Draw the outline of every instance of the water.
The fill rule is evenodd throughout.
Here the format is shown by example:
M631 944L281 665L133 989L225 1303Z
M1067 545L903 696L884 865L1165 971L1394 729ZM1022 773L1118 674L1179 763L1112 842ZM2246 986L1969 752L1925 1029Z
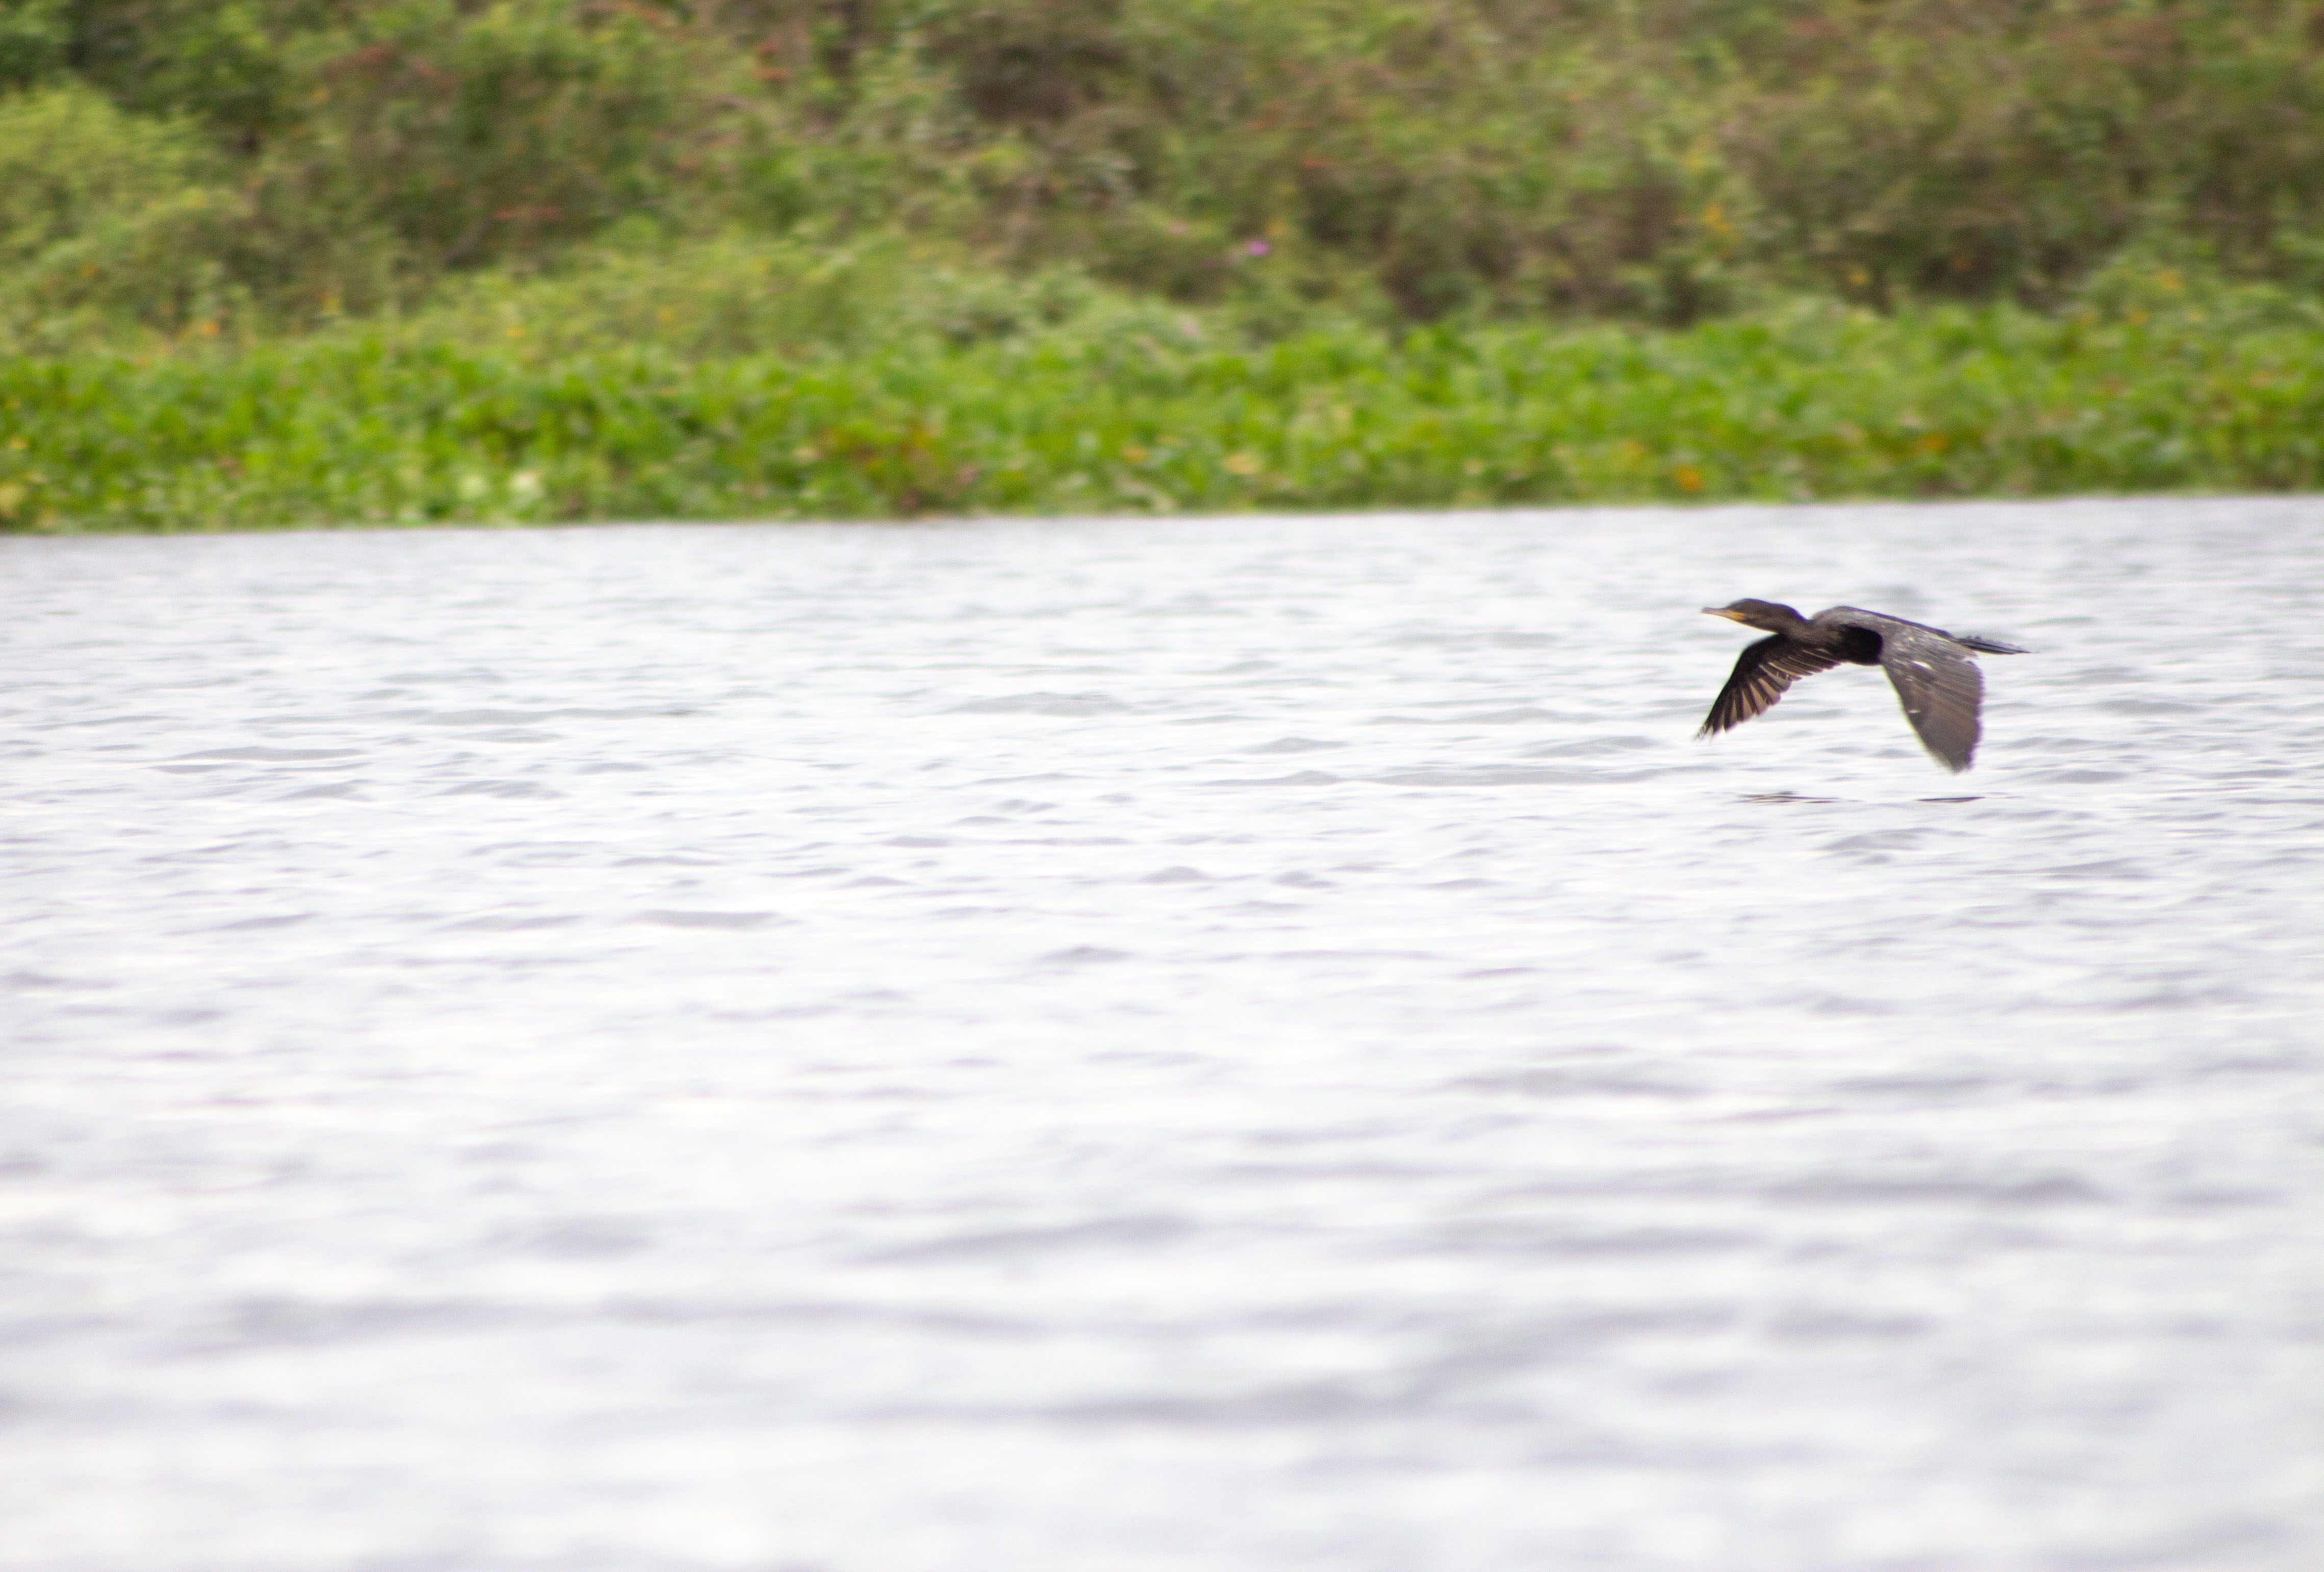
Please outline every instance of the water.
M2224 502L0 541L0 903L8 1022L0 1198L0 1564L47 1572L558 1569L945 1572L2307 1568L2324 1547L2324 1225L2319 1193L2324 501ZM1690 736L1745 634L1696 610L1742 595L1862 605L2038 647L1992 659L1983 762L1954 779L1921 754L1876 671L1835 672L1714 744Z

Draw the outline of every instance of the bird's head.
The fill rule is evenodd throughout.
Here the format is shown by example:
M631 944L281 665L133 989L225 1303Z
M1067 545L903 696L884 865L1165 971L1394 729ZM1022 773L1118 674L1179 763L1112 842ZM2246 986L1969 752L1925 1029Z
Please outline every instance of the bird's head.
M1796 610L1789 606L1754 598L1742 598L1722 607L1704 607L1704 614L1720 616L1767 632L1780 632L1797 625L1804 620Z

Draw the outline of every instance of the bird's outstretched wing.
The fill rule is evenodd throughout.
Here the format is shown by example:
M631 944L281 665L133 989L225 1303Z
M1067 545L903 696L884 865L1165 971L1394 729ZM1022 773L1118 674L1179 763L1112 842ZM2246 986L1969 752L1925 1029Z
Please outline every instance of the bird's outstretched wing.
M1836 652L1803 647L1777 634L1746 645L1698 734L1706 736L1729 729L1771 707L1795 680L1842 664L1842 657Z
M1881 635L1880 663L1895 689L1906 717L1929 752L1956 773L1969 769L1981 732L1982 675L1962 641L1918 624L1849 608L1834 608L1847 613L1846 623ZM2009 646L1997 646L1991 652L2021 652Z

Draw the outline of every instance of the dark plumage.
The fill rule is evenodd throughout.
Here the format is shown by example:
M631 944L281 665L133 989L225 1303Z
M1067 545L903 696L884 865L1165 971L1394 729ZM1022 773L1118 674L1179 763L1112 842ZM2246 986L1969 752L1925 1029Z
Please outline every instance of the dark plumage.
M1705 611L1772 633L1745 648L1698 735L1708 736L1731 728L1771 707L1796 680L1843 664L1880 665L1893 683L1910 723L1932 754L1957 773L1969 768L1980 734L1981 675L1970 653L2025 653L2020 647L1949 633L1906 620L1848 606L1831 607L1806 619L1790 606L1748 598Z

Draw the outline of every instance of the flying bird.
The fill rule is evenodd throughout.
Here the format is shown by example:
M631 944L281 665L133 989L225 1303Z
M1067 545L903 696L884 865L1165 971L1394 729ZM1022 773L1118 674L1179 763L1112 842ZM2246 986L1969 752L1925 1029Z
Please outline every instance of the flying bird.
M1747 598L1703 611L1772 634L1744 648L1698 735L1706 737L1729 729L1771 707L1795 680L1843 664L1880 665L1895 687L1906 717L1929 752L1955 773L1969 768L1979 736L1983 682L1972 653L2026 653L2021 647L1947 632L1906 620L1849 606L1831 607L1808 619L1788 606Z

